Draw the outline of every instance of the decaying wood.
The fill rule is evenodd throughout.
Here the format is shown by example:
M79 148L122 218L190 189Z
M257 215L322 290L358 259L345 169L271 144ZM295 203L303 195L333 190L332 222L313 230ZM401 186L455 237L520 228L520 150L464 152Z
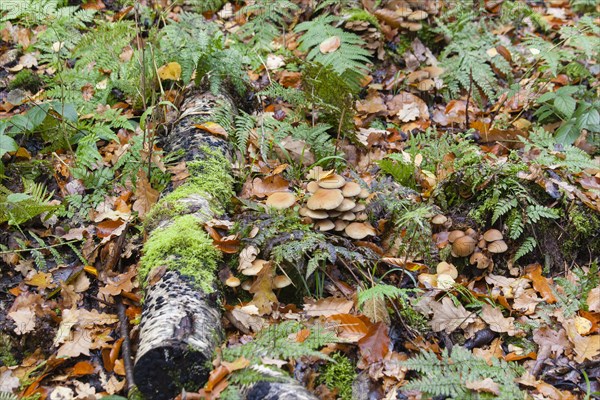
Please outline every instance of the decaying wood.
M246 395L246 400L286 400L290 399L299 400L317 400L317 398L313 395L304 387L296 383L284 383L263 381L253 385Z

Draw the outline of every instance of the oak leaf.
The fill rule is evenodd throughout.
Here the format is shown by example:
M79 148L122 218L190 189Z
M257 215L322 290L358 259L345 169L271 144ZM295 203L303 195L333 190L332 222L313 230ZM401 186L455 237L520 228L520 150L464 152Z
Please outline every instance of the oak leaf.
M434 314L432 320L430 321L433 331L437 332L444 331L449 334L460 327L466 327L466 325L475 321L475 317L474 313L467 311L462 305L456 306L449 297L444 297L441 303L431 303L430 306Z
M344 298L329 297L315 301L311 299L305 301L304 308L307 315L313 317L322 316L327 317L338 314L348 314L351 310L354 304L353 300L348 300Z
M506 332L511 336L515 336L516 330L514 324L514 317L505 318L502 313L499 309L489 304L483 304L481 318L490 325L490 329L495 332L503 333Z
M390 339L388 335L388 327L384 324L380 322L371 326L365 336L358 341L358 345L362 356L368 363L373 363L382 361L389 351L390 349Z

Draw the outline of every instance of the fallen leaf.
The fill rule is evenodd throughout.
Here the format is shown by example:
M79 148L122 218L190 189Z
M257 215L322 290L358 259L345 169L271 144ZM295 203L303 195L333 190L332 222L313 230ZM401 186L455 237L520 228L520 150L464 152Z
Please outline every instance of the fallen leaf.
M491 378L486 378L480 381L466 382L465 385L466 388L479 392L490 393L496 396L500 396L500 388L498 384L494 382Z
M460 327L466 327L466 325L475 321L475 314L465 309L462 305L456 306L449 297L444 297L441 303L435 302L431 303L430 307L432 308L434 314L432 320L430 321L433 331L437 332L444 331L449 334Z
M542 266L539 264L532 264L527 266L525 270L527 277L532 280L533 286L535 290L539 292L542 297L546 302L551 304L556 303L556 299L549 284L547 279L542 276Z
M161 80L174 80L176 81L180 79L182 71L180 64L176 62L171 62L158 68L158 74Z
M275 275L275 271L271 263L267 263L258 274L255 281L252 285L249 291L254 295L249 304L255 305L258 309L261 315L267 314L272 311L272 303L277 302L277 298L273 291L273 279Z
M228 138L228 134L226 130L220 125L214 122L209 121L202 124L194 124L194 127L208 132L214 135L220 136L226 139Z
M0 392L4 392L11 393L20 386L19 378L15 377L12 370L7 370L2 372L0 376Z
M139 217L142 219L151 208L157 201L160 194L157 190L153 189L145 173L141 169L138 173L138 179L136 185L135 195L136 199L132 207L133 210L138 212Z
M505 318L499 308L498 308L486 303L483 305L482 310L481 318L490 325L490 329L495 332L503 333L507 332L509 336L513 336L517 333L514 324L514 317Z
M368 324L362 319L354 315L348 314L336 314L327 318L327 320L336 323L336 329L340 338L353 342L357 342L368 333L370 323Z
M31 332L35 327L35 315L34 311L30 308L25 307L9 313L8 316L14 320L15 326L14 330L18 335L22 335L26 333Z
M359 340L358 343L361 355L368 363L373 363L382 361L390 349L390 339L388 335L388 327L384 324L380 322L371 326L364 337Z
M332 36L325 40L320 44L319 49L321 53L326 54L334 52L339 48L341 44L340 37L336 36Z
M348 300L344 298L328 297L315 301L311 299L307 299L304 304L304 309L307 315L312 317L321 316L327 317L338 314L348 314L352 308L354 304L353 300Z

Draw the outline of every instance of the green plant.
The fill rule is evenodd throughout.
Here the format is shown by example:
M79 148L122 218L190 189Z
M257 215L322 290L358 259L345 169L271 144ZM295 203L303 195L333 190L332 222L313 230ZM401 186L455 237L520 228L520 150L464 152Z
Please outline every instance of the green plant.
M332 15L325 14L309 21L303 22L296 26L295 32L303 34L299 39L300 49L308 52L306 57L308 61L320 64L326 67L330 66L332 70L342 78L346 84L356 91L360 86L360 79L364 76L369 59L370 53L364 48L365 44L363 40L356 34L344 31L343 29L332 25L341 21L339 18ZM340 46L335 51L323 53L320 49L320 45L326 40L334 37L339 38Z
M356 368L346 356L340 353L335 353L332 357L332 362L328 363L319 377L318 381L325 384L328 388L337 390L337 398L344 400L352 400L352 385L357 376Z
M447 349L443 350L440 359L434 352L424 351L415 357L402 363L406 368L419 372L423 377L411 380L402 388L408 390L418 390L429 396L444 396L459 400L474 399L497 399L512 400L524 397L515 380L518 376L524 372L523 368L514 364L494 357L489 365L485 359L474 356L470 351L456 345L450 355ZM480 382L485 379L493 380L498 390L497 396L491 393L479 392L468 388L469 385Z
M571 270L573 279L569 279L564 277L557 277L555 280L562 290L560 291L554 290L554 294L558 301L554 306L561 310L566 318L570 318L580 310L588 311L587 299L590 292L600 283L600 279L598 261L596 260L591 263L587 272L580 267L576 267Z
M18 397L15 395L11 393L5 392L0 392L0 400L18 400Z
M408 161L401 154L393 153L388 155L383 159L378 161L377 163L383 172L391 176L397 182L404 186L412 189L416 189L417 185L415 176L416 168L412 162Z
M58 206L49 203L52 198L52 193L48 193L43 185L23 180L24 191L20 193L13 193L5 187L0 184L0 223L6 222L10 225L20 225L43 213L48 213L56 210Z
M270 51L272 48L272 42L279 36L285 34L288 27L288 23L293 19L293 13L298 10L298 6L289 0L257 0L243 7L240 11L240 14L244 14L249 18L247 22L241 26L237 33L242 40L246 41L248 45L256 51Z

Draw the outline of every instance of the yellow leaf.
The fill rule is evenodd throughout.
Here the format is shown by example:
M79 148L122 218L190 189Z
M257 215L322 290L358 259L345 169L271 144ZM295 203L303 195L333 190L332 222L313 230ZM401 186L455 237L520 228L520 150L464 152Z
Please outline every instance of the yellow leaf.
M181 65L176 62L171 62L162 66L158 69L158 73L161 80L174 80L176 81L180 79L181 75Z
M331 53L337 50L340 46L341 42L339 37L337 36L332 36L322 42L319 47L321 53L326 54Z

